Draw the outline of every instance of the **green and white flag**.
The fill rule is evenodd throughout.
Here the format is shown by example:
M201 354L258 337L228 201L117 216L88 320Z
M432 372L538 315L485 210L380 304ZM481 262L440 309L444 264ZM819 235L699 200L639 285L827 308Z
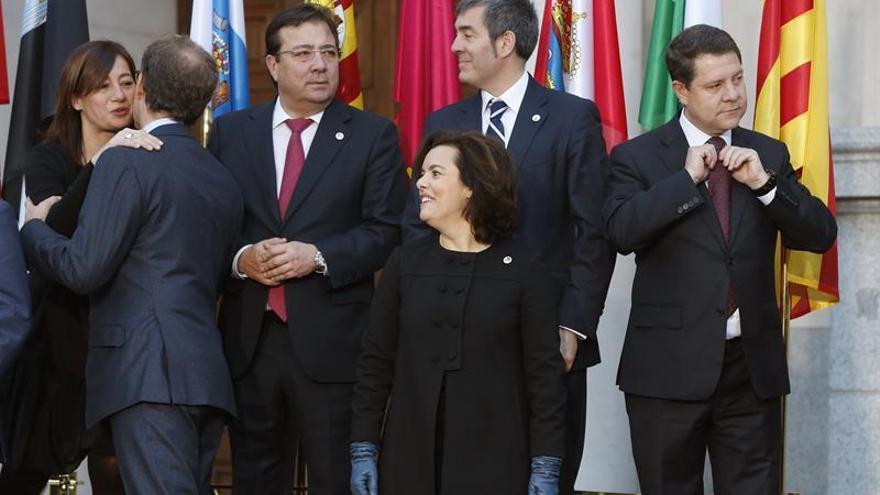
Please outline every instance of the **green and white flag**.
M639 113L639 122L646 131L653 129L665 123L675 115L679 108L679 104L672 89L670 77L665 62L665 50L669 43L682 29L695 24L709 24L717 27L721 27L721 0L657 0L650 41Z

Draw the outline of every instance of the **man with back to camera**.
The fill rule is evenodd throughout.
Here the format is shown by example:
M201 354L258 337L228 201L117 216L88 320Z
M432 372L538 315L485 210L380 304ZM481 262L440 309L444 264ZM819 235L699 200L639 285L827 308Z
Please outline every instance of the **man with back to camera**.
M234 493L290 493L297 445L308 468L311 495L349 494L351 402L356 362L373 292L373 274L382 267L399 239L400 215L406 195L406 180L395 126L388 120L353 108L334 98L339 82L339 46L336 20L331 11L310 3L288 8L275 16L266 28L266 65L279 93L275 100L219 118L208 146L239 182L245 201L245 217L219 316L234 382L239 416L230 428L233 463Z
M546 89L534 81L525 70L525 64L537 44L538 24L534 8L528 0L462 0L457 4L455 25L456 37L451 48L458 58L459 80L480 89L478 94L432 113L426 120L424 132L426 136L441 129L458 128L475 129L502 140L518 168L518 201L520 225L515 235L539 252L552 273L559 299L560 349L566 364L567 412L567 446L560 479L560 494L572 494L582 455L586 415L586 369L600 362L596 332L616 259L614 248L604 239L601 208L606 169L606 156L598 110L593 102L562 92ZM418 195L414 193L407 202L403 234L405 242L423 235L428 231L419 219Z
M683 31L667 47L666 64L683 111L665 125L614 149L604 208L608 236L622 253L635 252L637 268L632 290L632 306L618 373L618 384L626 395L632 445L642 493L648 495L702 494L705 451L709 451L715 493L744 495L779 494L781 398L790 389L774 281L775 246L778 232L787 248L823 253L833 245L837 230L835 220L825 205L797 181L784 143L738 126L748 106L739 49L728 33L713 27L698 24Z
M119 147L104 152L96 163L76 231L70 239L55 232L43 222L52 204L51 198L34 207L29 201L22 236L29 260L39 271L77 292L90 295L90 329L86 376L86 416L87 428L106 418L110 423L126 494L202 494L210 492L210 475L226 416L235 412L232 384L223 354L221 336L215 321L217 296L228 269L241 220L243 204L237 185L225 169L194 140L187 126L196 121L210 99L218 79L211 56L186 37L174 35L157 40L145 50L134 96L133 114L136 125L165 142L159 152Z

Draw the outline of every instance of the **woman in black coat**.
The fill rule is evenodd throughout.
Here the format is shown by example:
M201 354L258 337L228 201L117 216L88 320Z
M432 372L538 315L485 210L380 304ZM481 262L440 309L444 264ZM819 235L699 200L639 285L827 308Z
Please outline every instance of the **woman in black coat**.
M370 322L359 363L353 402L352 451L352 493L359 495L382 495L557 494L558 471L564 449L564 416L563 363L559 351L553 287L545 267L527 250L508 238L516 224L516 171L501 143L477 133L433 135L425 142L416 162L421 219L434 229L436 234L396 249L386 265L373 302Z
M35 332L41 354L40 379L35 381L41 389L31 396L38 401L33 418L20 418L29 430L22 455L0 473L0 493L37 494L43 489L49 476L73 471L88 453L90 479L94 494L117 494L123 491L115 460L109 428L101 426L88 432L84 428L85 364L88 347L88 296L75 294L61 285L43 280L33 273L33 283L39 287L40 298L35 303ZM76 228L79 211L84 200L94 165L104 150L117 145L155 149L161 145L160 141L146 133L127 128L131 123L136 69L132 58L122 45L109 41L93 41L77 47L66 60L59 80L55 113L45 139L30 151L25 162L25 181L29 200L37 204L45 200L54 203L45 222L58 232L71 237Z

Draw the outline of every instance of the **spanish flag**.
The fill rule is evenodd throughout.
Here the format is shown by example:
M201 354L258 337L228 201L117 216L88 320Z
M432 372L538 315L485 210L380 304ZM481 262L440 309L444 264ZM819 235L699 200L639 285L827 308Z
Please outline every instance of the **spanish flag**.
M306 0L306 2L320 5L333 11L339 20L338 30L341 52L339 67L339 86L337 92L337 97L348 104L362 110L364 106L357 53L357 44L353 0Z
M790 152L792 164L804 185L836 214L833 169L830 142L828 101L827 40L824 0L764 0L758 62L757 98L754 129L785 142ZM831 306L839 301L837 244L824 254L790 251L785 255L788 267L787 281L791 300L791 318Z

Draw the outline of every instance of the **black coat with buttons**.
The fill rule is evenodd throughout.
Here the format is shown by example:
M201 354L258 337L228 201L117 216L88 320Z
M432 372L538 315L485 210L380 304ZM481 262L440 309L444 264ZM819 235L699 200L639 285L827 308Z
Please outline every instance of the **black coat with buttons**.
M667 399L702 400L712 396L721 372L725 349L728 285L733 284L739 309L745 360L755 392L762 398L778 397L790 391L780 318L776 302L774 272L776 238L780 232L786 248L823 253L833 245L837 230L835 220L824 204L797 181L785 143L740 127L732 130L732 145L756 150L765 169L777 174L776 197L766 207L746 185L731 181L730 240L727 245L705 184L696 185L684 167L688 144L676 116L666 125L617 147L612 154L612 169L607 182L604 209L607 235L622 254L635 253L637 267L632 290L632 306L618 373L618 385L627 393Z
M546 268L512 241L500 241L481 253L462 253L443 250L435 236L405 245L394 252L386 266L372 305L370 325L364 339L364 351L357 364L358 379L353 402L353 441L371 441L381 444L380 482L381 494L434 494L436 465L440 465L442 493L460 495L493 493L526 494L531 456L543 455L562 457L564 449L564 414L563 363L558 348L556 293ZM442 458L436 459L437 441L442 442ZM390 394L387 420L383 414Z

